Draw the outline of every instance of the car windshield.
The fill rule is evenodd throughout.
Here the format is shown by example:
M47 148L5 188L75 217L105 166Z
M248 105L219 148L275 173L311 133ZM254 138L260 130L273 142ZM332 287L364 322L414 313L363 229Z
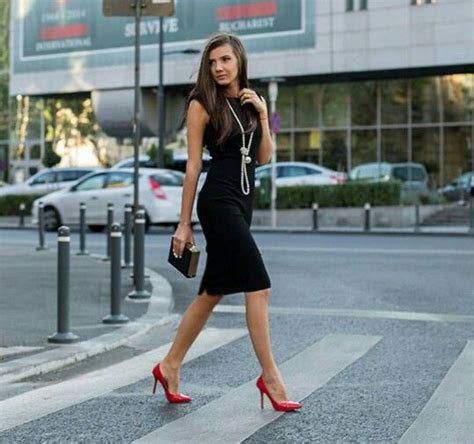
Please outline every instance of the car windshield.
M425 181L425 174L422 168L414 166L408 167L410 166L397 166L393 168L393 177L404 182L409 180L414 181Z

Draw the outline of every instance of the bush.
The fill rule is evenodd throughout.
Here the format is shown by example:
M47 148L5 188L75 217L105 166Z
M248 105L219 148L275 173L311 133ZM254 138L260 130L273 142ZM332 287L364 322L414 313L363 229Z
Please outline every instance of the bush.
M318 203L320 207L361 207L368 202L373 206L383 206L398 205L400 202L400 182L396 181L391 182L371 183L350 182L339 185L333 185L317 186L311 185L284 187L278 188L277 199L277 209L304 208L311 208L313 203ZM269 208L269 204L264 192L263 194L258 188L255 193L255 208L260 209L264 209Z
M30 214L32 206L34 200L44 195L45 194L33 194L15 195L10 195L0 196L0 216L15 216L20 214L19 208L21 203L25 203L25 214Z

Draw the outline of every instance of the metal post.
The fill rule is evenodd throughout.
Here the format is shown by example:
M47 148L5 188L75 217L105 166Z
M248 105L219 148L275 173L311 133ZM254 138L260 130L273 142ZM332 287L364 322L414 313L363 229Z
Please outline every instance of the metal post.
M131 204L125 204L124 223L124 263L122 268L129 269L133 267L133 264L131 260L131 245L132 223L132 208Z
M272 146L271 169L271 224L272 228L276 228L277 224L276 204L277 200L276 175L277 149L277 141L276 132L272 129ZM277 81L270 81L269 84L270 108L271 116L274 116L276 109L276 103L278 95L278 85Z
M420 232L420 206L418 202L415 205L415 224L414 231L416 232Z
M86 228L86 204L82 202L80 204L80 249L77 255L86 255L90 254L86 251L86 232L85 234Z
M114 222L114 206L112 203L108 203L107 208L107 222L106 233L107 237L106 242L106 257L102 260L106 261L109 261L110 259L111 254L110 235L112 225Z
M159 134L158 161L157 166L160 168L164 168L165 135L165 97L163 77L163 55L164 57L163 48L164 35L163 26L163 16L159 16L159 79L158 94L159 126Z
M47 248L45 244L44 225L44 206L43 202L39 202L38 207L38 227L39 241L39 245L36 249L37 251L46 250Z
M79 337L69 331L70 327L69 322L69 311L70 307L69 300L69 285L70 263L70 232L69 228L65 226L61 226L58 230L58 244L57 277L57 332L53 335L48 337L48 342L55 343L70 343L76 341Z
M25 223L24 216L25 218L25 209L26 207L24 203L22 201L19 206L19 227L24 227Z
M474 197L472 194L472 190L469 198L470 204L470 228L469 230L470 234L474 235Z
M319 204L317 203L313 203L312 207L313 211L313 231L317 231L319 229L318 222L318 216Z
M111 246L111 284L110 288L111 294L111 314L103 318L103 323L110 324L122 324L128 322L128 318L121 313L122 298L121 297L121 237L122 237L120 224L115 223L111 226L111 230L109 235Z
M364 231L370 231L371 227L370 222L370 215L371 207L370 203L366 203L364 206Z
M150 298L151 294L144 289L144 247L145 225L145 211L140 209L136 212L134 229L135 231L135 243L136 241L135 250L136 254L134 260L134 278L135 290L127 295L132 299L145 299Z

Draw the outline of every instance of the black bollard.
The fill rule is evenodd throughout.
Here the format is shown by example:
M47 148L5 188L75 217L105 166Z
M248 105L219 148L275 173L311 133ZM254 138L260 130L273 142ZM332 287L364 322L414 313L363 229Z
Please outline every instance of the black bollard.
M134 280L135 290L127 295L132 299L146 299L151 297L150 293L144 289L144 248L145 226L145 211L140 209L136 212L134 228L135 232L135 246L134 269Z
M80 233L79 231L80 237L80 249L78 253L77 251L77 255L86 255L90 254L86 251L86 204L82 202L80 204Z
M103 318L103 323L110 324L122 324L128 322L128 318L121 313L121 305L122 301L121 294L121 243L122 237L120 224L114 223L111 228L110 234L111 254L111 314Z
M132 217L132 204L125 204L124 223L124 263L122 268L129 269L133 267L133 264L131 260L131 251Z
M471 190L471 195L469 196L470 206L470 222L469 233L473 235L474 235L474 196Z
M45 244L44 225L44 206L43 202L39 202L38 207L38 227L39 241L39 245L36 249L37 251L46 250L47 248Z
M114 220L114 206L111 202L107 206L107 218L106 237L107 235L106 242L106 257L102 260L107 261L111 260L110 259L111 254L110 239L110 235L112 224L114 223L113 218Z
M415 206L415 223L414 232L418 233L419 231L420 233L420 207L419 203L416 203Z
M366 203L364 206L364 231L370 231L371 227L370 220L370 215L371 207L370 203Z
M65 226L61 226L58 230L57 283L57 332L53 335L48 337L48 342L64 344L76 341L78 337L69 331L69 311L70 307L69 300L69 285L70 263L70 232L69 228Z
M313 228L312 226L313 231L317 231L319 228L318 220L318 216L319 204L317 203L313 203L312 206L313 214L312 212L313 219L312 217L313 224Z
M19 206L19 227L23 228L25 224L25 219L24 221L25 213L25 209L26 207L24 203L22 201Z

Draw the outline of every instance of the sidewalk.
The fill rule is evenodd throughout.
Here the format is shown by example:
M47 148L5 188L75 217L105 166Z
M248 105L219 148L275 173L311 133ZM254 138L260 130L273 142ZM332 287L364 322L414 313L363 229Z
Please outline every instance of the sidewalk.
M150 280L145 282L145 288L153 294L149 300L136 301L127 299L127 295L133 288L129 270L122 270L122 313L130 319L129 323L118 326L102 324L102 318L110 313L110 262L105 262L98 256L77 256L71 253L70 284L70 331L79 336L78 343L66 345L55 345L47 342L48 337L57 331L57 299L56 278L57 258L55 249L37 252L32 246L10 247L3 246L0 250L0 329L0 382L5 382L55 369L122 345L130 337L143 334L167 318L171 302L171 288L165 279L148 269Z
M330 226L321 226L317 231L313 231L311 226L298 226L297 224L289 226L282 226L278 224L276 228L266 225L260 225L254 221L251 228L255 232L262 232L303 233L336 234L367 234L410 235L416 234L423 235L463 236L470 235L474 236L474 232L470 234L469 227L465 226L421 226L418 232L415 232L414 227L403 228L395 227L372 227L368 233L361 228ZM19 218L10 216L0 216L0 229L19 229ZM25 217L25 224L24 229L37 229L37 227L31 223L31 217ZM69 227L74 231L79 227ZM195 229L200 230L199 224ZM151 230L157 230L153 226Z

